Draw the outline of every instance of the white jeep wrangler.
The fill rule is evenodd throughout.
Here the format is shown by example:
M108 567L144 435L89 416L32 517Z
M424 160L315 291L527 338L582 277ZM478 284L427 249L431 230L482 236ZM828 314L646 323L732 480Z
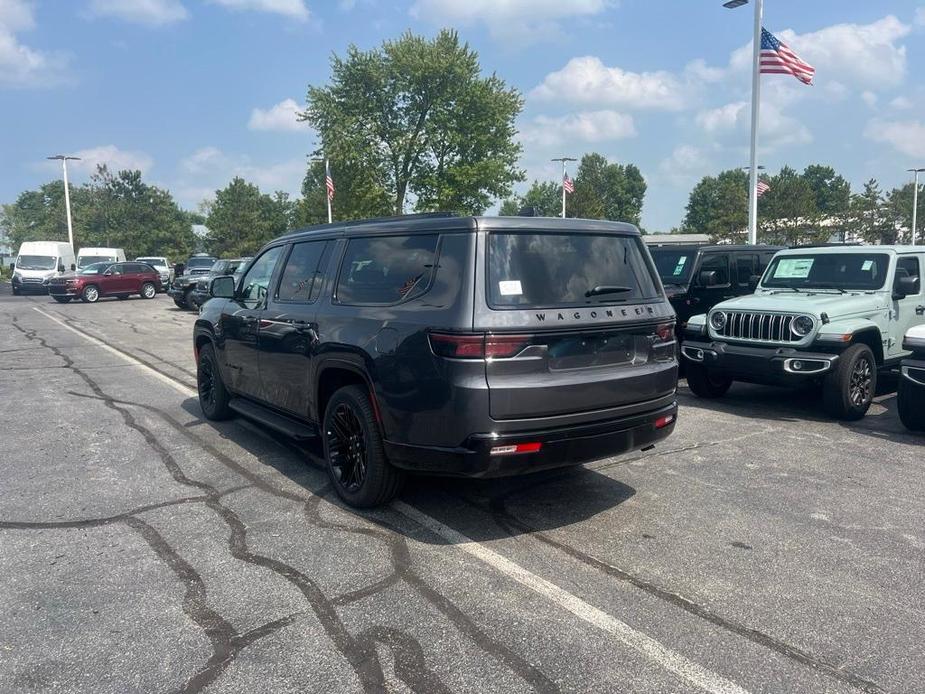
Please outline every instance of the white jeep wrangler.
M698 397L722 397L734 381L793 386L809 381L821 384L826 410L833 416L847 420L863 418L876 391L878 371L897 368L908 352L902 345L906 331L925 322L922 272L925 267L925 246L836 246L782 250L773 257L754 293L717 304L709 313L690 318L683 347L689 387Z

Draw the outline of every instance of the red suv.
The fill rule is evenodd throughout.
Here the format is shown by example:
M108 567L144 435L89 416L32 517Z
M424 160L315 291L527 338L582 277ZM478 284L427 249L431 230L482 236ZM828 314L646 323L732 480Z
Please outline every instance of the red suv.
M151 299L162 290L162 286L159 273L151 266L143 263L131 262L112 263L105 262L92 264L75 273L69 273L53 279L49 282L49 293L58 303L67 303L76 297L87 303L94 303L104 296L114 296L125 300L130 294L139 294L142 298Z

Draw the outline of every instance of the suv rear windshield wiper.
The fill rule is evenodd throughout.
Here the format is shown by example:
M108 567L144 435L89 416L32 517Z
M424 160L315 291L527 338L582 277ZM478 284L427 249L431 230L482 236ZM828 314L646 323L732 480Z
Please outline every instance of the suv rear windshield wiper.
M588 298L594 296L607 294L633 292L633 288L631 287L610 285L600 285L585 291L585 297Z

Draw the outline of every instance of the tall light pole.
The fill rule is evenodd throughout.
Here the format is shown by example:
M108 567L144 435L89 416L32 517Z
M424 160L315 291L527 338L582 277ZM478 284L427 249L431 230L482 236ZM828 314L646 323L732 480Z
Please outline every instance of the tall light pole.
M68 156L59 154L54 156L46 157L50 160L59 160L62 162L64 187L66 210L66 215L68 231L69 244L72 250L72 253L76 253L74 246L71 209L69 195L69 187L67 169L67 160L80 160L80 157Z
M906 171L914 173L913 209L912 214L911 244L916 246L917 240L917 207L918 185L918 173L925 171L925 168L911 168Z
M561 216L564 220L566 217L566 198L565 181L567 173L566 170L567 162L578 160L575 158L563 156L564 157L554 158L550 160L554 162L562 162L562 209Z
M753 245L757 243L757 186L758 178L757 155L757 143L760 100L760 69L761 35L763 8L763 0L754 0L754 19L751 118L749 197L748 216L748 243ZM731 10L746 4L749 0L729 0L722 5Z

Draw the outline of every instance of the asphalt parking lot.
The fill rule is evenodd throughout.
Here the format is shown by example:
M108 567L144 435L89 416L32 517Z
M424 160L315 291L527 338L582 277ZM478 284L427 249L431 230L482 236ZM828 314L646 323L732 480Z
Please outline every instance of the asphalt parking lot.
M168 298L59 305L44 296L15 298L0 284L0 390L3 459L0 498L0 690L14 692L383 692L925 692L925 442L904 432L896 415L893 395L882 395L862 422L847 424L826 420L814 395L738 385L720 402L699 401L680 389L681 414L675 434L654 450L561 471L502 481L414 480L392 507L360 514L337 503L313 449L304 450L244 421L209 423L199 415L190 335L195 314L177 310Z

